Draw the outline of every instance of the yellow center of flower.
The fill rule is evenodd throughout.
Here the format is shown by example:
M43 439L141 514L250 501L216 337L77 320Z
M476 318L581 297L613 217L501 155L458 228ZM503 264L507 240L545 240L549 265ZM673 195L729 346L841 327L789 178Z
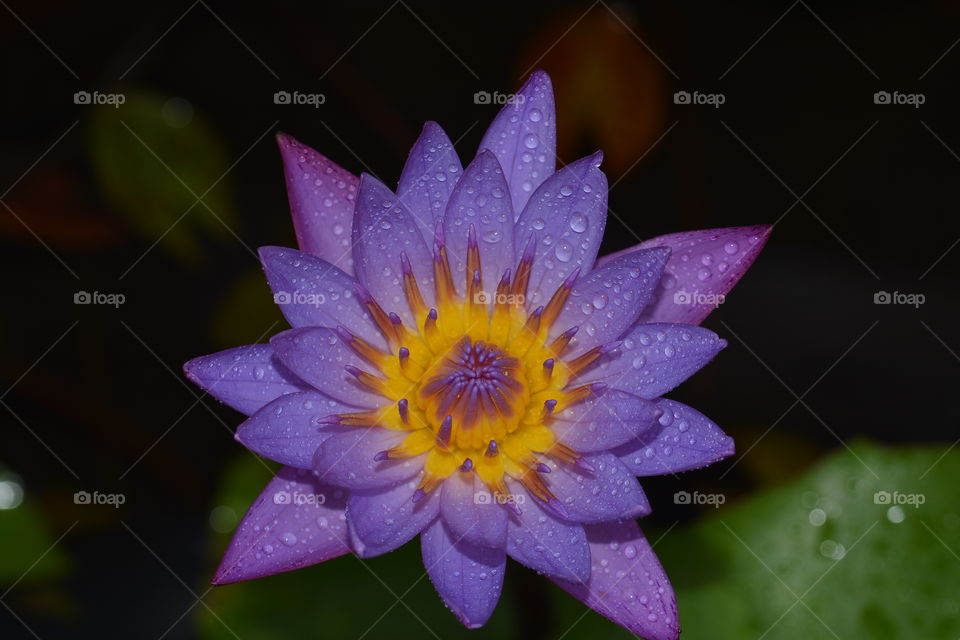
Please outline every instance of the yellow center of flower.
M556 439L549 426L554 414L590 395L589 386L568 386L572 378L602 353L598 347L568 361L561 358L577 329L573 328L548 341L552 327L568 298L575 275L559 287L547 304L528 313L524 305L533 256L530 243L512 277L508 269L494 293L484 293L479 251L472 226L468 246L465 295L458 294L443 245L437 244L434 271L436 307L428 309L405 256L402 263L404 291L417 324L409 328L394 314L388 314L367 294L362 299L388 342L389 353L381 350L343 329L339 330L350 347L377 369L377 374L350 368L361 384L392 401L382 408L338 416L341 424L362 427L377 427L408 432L402 443L378 455L379 459L396 459L427 454L420 489L428 493L453 472L476 473L495 493L506 494L505 475L516 479L538 497L547 501L553 497L538 474L549 469L541 462L544 456L574 464L580 456Z

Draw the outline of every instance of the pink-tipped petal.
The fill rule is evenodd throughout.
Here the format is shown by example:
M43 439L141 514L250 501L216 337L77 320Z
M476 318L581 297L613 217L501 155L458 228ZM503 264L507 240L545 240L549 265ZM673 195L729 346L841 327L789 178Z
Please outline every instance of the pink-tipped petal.
M283 161L292 216L299 247L304 251L312 254L338 267L348 274L353 274L353 259L350 240L355 201L359 179L311 148L284 134L278 134L277 139Z
M586 525L591 555L592 570L587 584L576 584L554 579L556 584L594 610L637 635L648 640L678 640L680 632L676 600L672 587L660 563L635 521L628 521Z
M698 325L715 309L752 264L765 244L772 230L770 225L710 229L677 233L652 238L624 251L605 256L598 261L598 267L619 256L642 248L667 247L673 251L665 269L655 299L641 315L640 322L675 322Z
M318 481L314 472L284 466L269 483L252 505L238 527L212 580L213 584L226 584L275 574L316 564L349 552L348 535L344 512L347 494L344 490Z
M518 216L535 190L554 172L556 161L556 138L555 107L552 85L549 77L545 72L538 70L532 73L525 84L501 110L484 134L478 152L488 148L495 153L506 175L512 198L513 210Z

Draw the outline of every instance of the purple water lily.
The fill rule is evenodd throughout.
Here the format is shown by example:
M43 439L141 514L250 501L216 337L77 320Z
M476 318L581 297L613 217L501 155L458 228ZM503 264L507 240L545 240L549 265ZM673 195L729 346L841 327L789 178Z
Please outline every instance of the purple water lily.
M248 416L235 438L256 453L285 465L260 495L239 526L212 582L225 584L303 567L350 552L366 558L392 551L420 534L424 566L445 604L470 629L485 624L499 599L507 556L547 577L595 610L642 637L659 640L680 635L673 588L635 520L651 511L637 478L698 468L733 454L733 441L700 412L662 396L707 364L727 343L698 325L746 271L770 234L767 226L714 229L657 237L596 261L606 219L607 185L599 152L556 170L554 102L549 76L537 71L490 125L472 162L463 168L450 140L436 123L427 123L411 151L395 193L371 175L356 177L288 136L279 136L299 250L264 246L259 252L275 299L292 328L273 337L268 344L247 345L192 360L185 365L185 375L213 396Z

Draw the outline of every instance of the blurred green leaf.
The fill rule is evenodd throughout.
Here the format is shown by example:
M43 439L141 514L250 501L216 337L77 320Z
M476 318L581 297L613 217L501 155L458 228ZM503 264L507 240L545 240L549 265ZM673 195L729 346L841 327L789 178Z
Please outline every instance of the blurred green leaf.
M894 448L862 442L834 454L801 479L711 515L685 531L669 534L656 548L677 590L684 640L797 639L923 639L960 637L960 605L956 588L960 581L960 506L956 497L960 479L960 452L940 447ZM923 504L896 504L897 500L914 500Z
M22 483L18 476L4 471L0 468L0 507L0 547L7 552L0 554L0 584L11 585L19 580L24 584L57 577L63 574L67 567L67 557L63 548L53 545L57 537L53 534L37 509L29 494L24 494Z
M203 639L236 639L223 623L245 640L286 640L293 637L393 639L401 635L412 637L468 638L473 639L514 637L516 611L505 596L490 622L480 631L468 631L443 606L423 568L418 541L413 541L395 552L362 561L350 554L316 566L257 580L218 587L205 599L217 616L205 610L198 613L200 634ZM216 505L233 508L241 516L271 478L270 472L250 454L244 453L227 472ZM230 534L216 535L217 557L211 559L211 570L229 540ZM517 567L511 567L506 576L507 583Z
M275 303L263 272L260 268L247 271L229 286L212 319L212 333L216 344L224 348L257 342L264 342L271 336L289 327Z
M227 150L211 126L201 118L192 115L188 122L170 118L170 101L144 91L127 91L124 105L93 107L88 133L88 141L97 179L107 202L126 217L133 227L150 243L160 240L161 245L185 260L195 260L202 255L198 232L202 230L214 236L230 237L229 227L235 226L234 205L224 184L218 182L228 169Z

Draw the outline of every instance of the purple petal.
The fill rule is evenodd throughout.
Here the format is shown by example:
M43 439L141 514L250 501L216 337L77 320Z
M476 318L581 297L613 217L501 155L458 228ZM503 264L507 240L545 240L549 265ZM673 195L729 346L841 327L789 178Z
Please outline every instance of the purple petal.
M298 378L275 357L273 346L266 344L256 344L232 348L188 361L183 367L186 377L206 392L225 404L247 415L251 415L273 400L285 394L306 390L310 387Z
M450 139L440 126L434 122L426 122L419 137L411 149L400 177L397 189L397 196L411 212L425 242L430 246L433 240L436 221L442 217L453 189L462 173L462 165Z
M275 574L315 564L350 552L345 515L346 491L319 482L313 472L286 467L279 471L252 505L238 527L228 548L212 580L213 584L226 584Z
M656 426L640 436L637 440L619 447L613 451L634 475L645 476L660 475L679 472L703 467L730 456L735 452L734 441L729 437L711 420L691 407L668 399L660 399L657 403L664 411Z
M312 469L313 455L322 442L332 434L330 428L324 429L321 421L330 415L356 410L315 391L305 391L281 396L265 406L239 426L235 438L250 450L264 457L294 467Z
M260 247L259 252L275 301L292 327L324 326L334 328L341 325L349 328L355 334L380 348L386 347L386 341L373 322L368 311L357 295L358 281L329 263L304 252L278 247Z
M548 487L556 496L566 513L565 518L574 522L593 523L646 516L651 512L649 503L634 474L612 453L602 453L584 456L584 460L594 468L594 472L587 472L561 465L552 460L546 462L552 471L546 479Z
M492 291L496 287L504 270L515 266L515 257L513 232L514 216L506 182L496 156L488 150L482 150L467 168L454 190L444 216L444 233L456 284L460 293L465 290L469 226L474 226L479 251L484 291Z
M617 389L609 388L598 394L594 394L556 414L550 427L559 440L581 453L586 453L606 451L635 439L655 425L662 411L654 402Z
M515 244L518 256L523 252L530 237L536 238L535 254L527 296L527 306L531 308L545 303L561 283L578 268L583 274L593 267L605 225L607 213L607 178L598 167L603 156L599 152L561 168L544 182L533 195L517 221L514 232Z
M575 584L555 579L556 584L594 610L635 634L649 640L678 640L680 631L676 601L672 587L660 563L634 520L628 520L623 522L588 525L586 529L592 558L592 571L587 584Z
M657 398L673 389L708 363L727 343L711 331L699 327L680 324L657 324L638 324L624 335L621 345L609 353L603 356L580 375L580 380L584 382L602 381L612 387L649 399Z
M354 376L347 372L345 366L353 366L362 369L370 369L369 365L350 349L341 339L335 330L324 327L307 327L285 331L276 335L270 341L280 361L306 383L331 397L351 405L369 408L382 406L389 401L360 385Z
M368 174L362 174L353 231L354 251L354 267L358 279L387 311L398 313L408 326L413 326L413 318L403 291L401 261L401 254L405 253L411 264L415 278L427 304L431 304L433 292L432 255L420 232L415 216L386 186Z
M467 628L474 629L483 626L491 615L500 597L505 569L506 556L504 550L475 545L464 539L456 539L439 518L434 524L425 530L421 537L423 563L431 580L444 603Z
M546 509L518 483L509 483L509 488L521 511L521 515L509 514L506 552L516 561L538 572L574 582L586 581L590 574L590 552L583 526L578 523L562 520Z
M635 322L643 309L651 300L669 256L669 249L658 248L636 252L622 256L578 279L571 290L571 294L551 331L551 339L573 326L579 326L580 330L569 344L569 355L576 355L596 346L617 339Z
M381 490L353 491L346 506L348 522L356 541L355 550L360 557L372 557L392 551L410 540L436 519L439 512L440 501L435 491L414 503L412 499L420 479L414 478Z
M765 244L772 230L770 225L712 229L678 233L652 238L624 251L604 257L598 262L598 266L622 254L643 248L668 247L672 250L671 258L666 267L654 301L642 314L641 322L675 322L698 325L702 322L747 271Z
M359 179L311 148L284 134L278 134L277 139L284 165L288 194L295 231L301 249L337 266L349 275L353 273L350 237L356 195Z
M377 428L355 427L345 432L332 435L323 442L314 457L313 465L321 481L355 490L378 489L405 481L422 470L425 455L399 460L374 460L377 454L400 443L408 433Z
M456 473L443 482L440 504L442 518L455 538L462 538L468 542L482 546L502 548L505 544L507 531L507 512L505 507L488 498L492 495L474 473Z
M556 159L556 139L555 108L552 86L549 76L541 70L533 72L511 102L504 106L488 128L480 144L479 150L488 149L494 152L505 172L512 196L513 211L519 215L535 190L554 172Z

